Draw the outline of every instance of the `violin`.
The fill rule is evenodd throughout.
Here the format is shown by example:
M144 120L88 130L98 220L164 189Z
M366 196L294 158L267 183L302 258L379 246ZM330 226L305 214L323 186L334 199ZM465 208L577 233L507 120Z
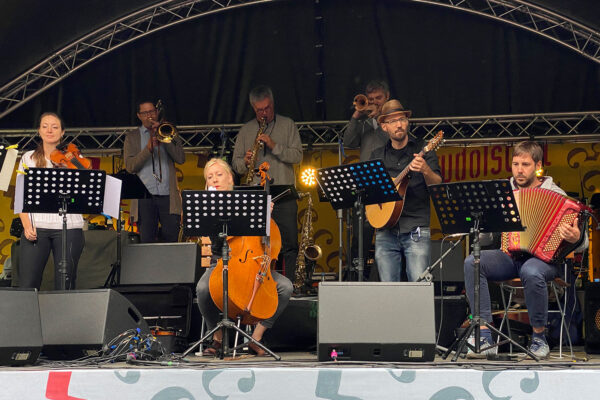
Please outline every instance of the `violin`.
M235 319L239 316L243 324L253 325L274 315L278 304L278 296L276 284L271 274L271 268L278 256L281 249L281 234L275 221L271 218L270 237L244 236L227 238L230 249L230 259L228 265L228 318ZM209 281L209 289L211 297L218 308L223 311L223 283L222 276L223 260L219 259ZM266 168L260 168L261 180L265 182L269 179L265 172L268 168L268 163Z
M71 169L91 169L91 160L83 157L75 144L70 143L68 144L60 144L50 155L51 162L56 166L65 167Z

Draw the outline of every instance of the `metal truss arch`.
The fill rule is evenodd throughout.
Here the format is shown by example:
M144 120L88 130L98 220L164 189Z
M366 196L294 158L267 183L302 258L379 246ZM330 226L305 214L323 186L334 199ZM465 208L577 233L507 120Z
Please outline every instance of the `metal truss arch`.
M600 64L600 31L587 26L558 13L523 0L408 0L413 2L445 7L489 18L521 28L562 45L595 62Z
M157 4L132 13L106 25L67 45L0 88L0 119L36 96L63 80L74 72L113 50L158 31L189 20L227 10L257 4L271 2L276 0L165 0ZM600 32L549 10L522 0L410 0L417 3L441 6L478 15L519 27L563 45L595 62L600 64Z
M31 99L55 85L81 68L110 52L143 37L166 28L200 17L241 7L274 1L272 0L165 0L159 3L134 12L102 27L69 44L49 56L0 88L0 119Z

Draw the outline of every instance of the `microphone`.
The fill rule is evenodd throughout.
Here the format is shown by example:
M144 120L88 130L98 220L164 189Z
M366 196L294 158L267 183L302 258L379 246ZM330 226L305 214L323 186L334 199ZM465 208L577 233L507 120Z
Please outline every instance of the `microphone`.
M217 190L216 187L212 186L210 186L206 189L209 191L215 191Z
M468 233L454 233L456 234L452 234L445 236L445 238L449 238L460 237L468 235Z

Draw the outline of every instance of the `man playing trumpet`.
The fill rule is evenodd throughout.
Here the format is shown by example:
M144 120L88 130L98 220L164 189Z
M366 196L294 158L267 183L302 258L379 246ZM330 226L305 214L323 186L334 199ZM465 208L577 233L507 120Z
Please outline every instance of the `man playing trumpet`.
M388 135L377 122L377 119L380 114L383 104L389 99L390 95L388 84L386 82L373 80L368 83L365 89L366 97L366 105L363 99L355 97L354 105L355 109L344 133L343 142L344 147L353 149L360 148L360 161L367 161L374 149L385 146L388 139ZM374 229L365 219L363 233L363 246L364 254L368 255L372 247ZM358 242L358 232L353 231L352 244L353 253L352 260L357 256ZM364 279L369 280L370 268L364 268ZM353 216L353 227L358 227L358 222L356 216Z

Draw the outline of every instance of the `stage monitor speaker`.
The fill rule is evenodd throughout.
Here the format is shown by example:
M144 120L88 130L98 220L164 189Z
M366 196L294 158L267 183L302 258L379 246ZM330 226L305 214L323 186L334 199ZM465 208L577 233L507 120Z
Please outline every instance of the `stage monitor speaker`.
M586 353L596 354L600 353L600 283L593 282L589 282L585 284L584 305L585 327L585 349Z
M3 321L0 325L0 365L19 365L32 364L36 362L42 348L42 335L37 291L30 289L1 288L0 293L0 311Z
M120 280L121 285L172 284L196 284L204 270L200 265L201 259L200 247L195 243L146 243L142 244L132 244L122 247L122 262Z
M43 341L43 354L51 359L70 359L95 354L114 338L127 331L139 328L141 334L149 333L148 326L140 313L130 301L116 291L109 289L92 290L39 292L39 301Z
M408 283L402 282L321 282L319 286L318 325L318 361L341 360L384 361L433 361L435 353L434 288L431 282Z

